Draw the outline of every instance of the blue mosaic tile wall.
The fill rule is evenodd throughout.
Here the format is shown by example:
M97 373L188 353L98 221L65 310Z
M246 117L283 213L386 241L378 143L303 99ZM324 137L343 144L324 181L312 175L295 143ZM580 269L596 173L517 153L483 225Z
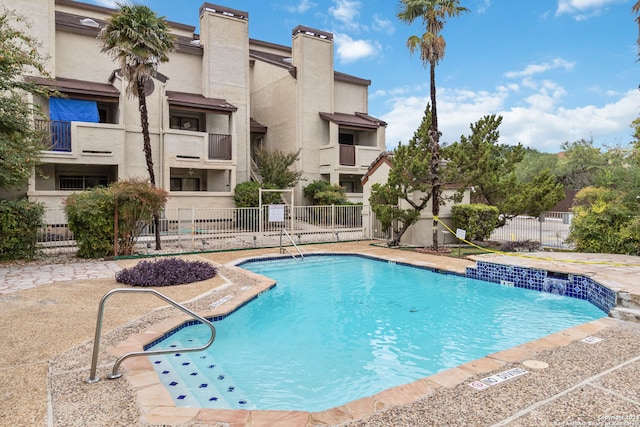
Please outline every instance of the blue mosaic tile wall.
M498 283L506 284L542 292L547 292L587 300L608 314L611 309L616 305L616 293L610 289L585 276L556 273L538 269L507 265L478 261L476 267L467 267L466 272L467 277Z

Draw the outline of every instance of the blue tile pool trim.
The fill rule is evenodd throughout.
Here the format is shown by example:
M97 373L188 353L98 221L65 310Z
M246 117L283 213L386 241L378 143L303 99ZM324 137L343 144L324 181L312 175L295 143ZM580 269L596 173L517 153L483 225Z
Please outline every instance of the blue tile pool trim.
M481 261L476 261L476 267L466 267L466 277L533 290L552 293L580 299L587 300L607 314L616 304L616 293L608 288L588 277L580 275L554 272L540 269L499 264Z
M555 272L539 269L499 264L481 261L476 261L476 267L466 267L466 273L460 273L423 265L418 265L407 262L382 259L377 257L363 254L341 253L320 253L304 255L306 257L333 256L345 256L358 257L388 263L422 269L441 274L472 278L495 283L511 285L522 288L557 294L580 299L587 300L607 314L616 304L616 293L610 289L585 276ZM198 320L190 320L171 330L155 340L143 346L144 351L165 340L185 327L200 324ZM223 320L277 285L273 285L241 304L233 310L223 315L205 318L213 322ZM249 263L277 260L288 259L288 256L270 256L244 260L235 265L239 267Z

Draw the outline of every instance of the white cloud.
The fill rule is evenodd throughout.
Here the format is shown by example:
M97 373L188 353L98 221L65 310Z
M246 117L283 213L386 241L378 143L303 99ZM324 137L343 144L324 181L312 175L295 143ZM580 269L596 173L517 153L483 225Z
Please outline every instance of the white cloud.
M287 10L292 13L303 13L312 8L316 6L316 3L314 3L310 0L301 0L296 4L291 6L287 6L286 9Z
M568 61L561 58L554 58L551 62L547 62L539 64L531 64L527 66L524 70L520 71L514 71L506 72L505 76L509 78L526 77L545 72L551 70L555 69L562 68L566 70L571 70L575 66L575 62Z
M372 26L374 30L384 32L388 34L392 34L395 32L395 28L393 24L390 20L383 19L376 13L373 18L373 24Z
M337 20L345 24L349 25L353 25L356 19L360 13L359 8L361 7L361 3L359 1L349 0L334 0L336 7L330 7L329 10L330 14Z
M594 16L600 15L610 4L619 3L627 0L558 0L558 6L556 10L556 16L564 14L573 15L574 19L580 21L588 19Z
M482 0L481 3L473 12L480 14L485 13L489 8L491 4L491 0Z
M354 62L361 59L376 56L381 47L377 42L373 42L366 40L355 40L346 34L334 33L334 38L337 56L340 63L345 64Z
M469 125L486 115L497 114L503 117L500 133L500 143L514 145L518 143L547 152L558 152L562 143L593 137L597 145L606 143L626 145L631 141L629 124L636 117L640 99L640 92L634 89L621 94L613 101L604 105L589 105L567 108L559 104L566 94L564 89L552 82L545 81L538 85L538 89L520 98L523 87L501 86L491 92L460 90L441 88L438 93L438 116L443 143L451 143L459 140L460 135L470 135ZM395 148L398 142L407 143L421 122L429 98L427 93L423 96L397 96L390 99L390 111L380 117L387 122L387 149ZM514 102L519 102L518 106L512 106Z

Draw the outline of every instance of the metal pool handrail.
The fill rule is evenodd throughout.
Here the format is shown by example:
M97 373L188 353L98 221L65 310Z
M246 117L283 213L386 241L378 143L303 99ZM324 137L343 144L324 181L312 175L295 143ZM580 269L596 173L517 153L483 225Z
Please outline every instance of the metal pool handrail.
M296 249L300 256L301 260L305 260L302 253L289 234L286 230L286 229L282 228L280 235L280 251L282 254L284 249L291 256L296 260L297 260L296 256L290 251L285 247L283 247L282 242L282 238L283 234L287 236L288 239Z
M209 327L211 331L211 336L209 340L205 345L195 348L176 349L134 352L130 352L123 355L118 358L115 363L112 372L106 377L109 379L118 379L122 374L118 372L118 368L123 361L129 357L168 354L178 352L193 352L207 349L214 341L216 333L215 328L211 322L162 294L152 289L135 289L121 288L109 291L101 299L98 312L90 375L86 382L91 384L99 381L101 379L96 376L97 363L105 303L110 296L116 293L151 293L198 320Z

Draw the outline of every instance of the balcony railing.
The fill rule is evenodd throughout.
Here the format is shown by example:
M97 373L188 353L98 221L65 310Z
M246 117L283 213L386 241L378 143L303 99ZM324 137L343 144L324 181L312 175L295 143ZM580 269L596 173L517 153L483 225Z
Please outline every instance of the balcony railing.
M47 151L70 152L72 151L71 138L71 122L67 121L35 120L35 126L38 131L42 132L43 136L43 143L45 146Z
M339 159L340 165L345 166L355 166L356 162L356 147L353 145L339 144Z
M232 160L232 139L231 135L217 134L209 134L209 138L208 155L209 160Z

